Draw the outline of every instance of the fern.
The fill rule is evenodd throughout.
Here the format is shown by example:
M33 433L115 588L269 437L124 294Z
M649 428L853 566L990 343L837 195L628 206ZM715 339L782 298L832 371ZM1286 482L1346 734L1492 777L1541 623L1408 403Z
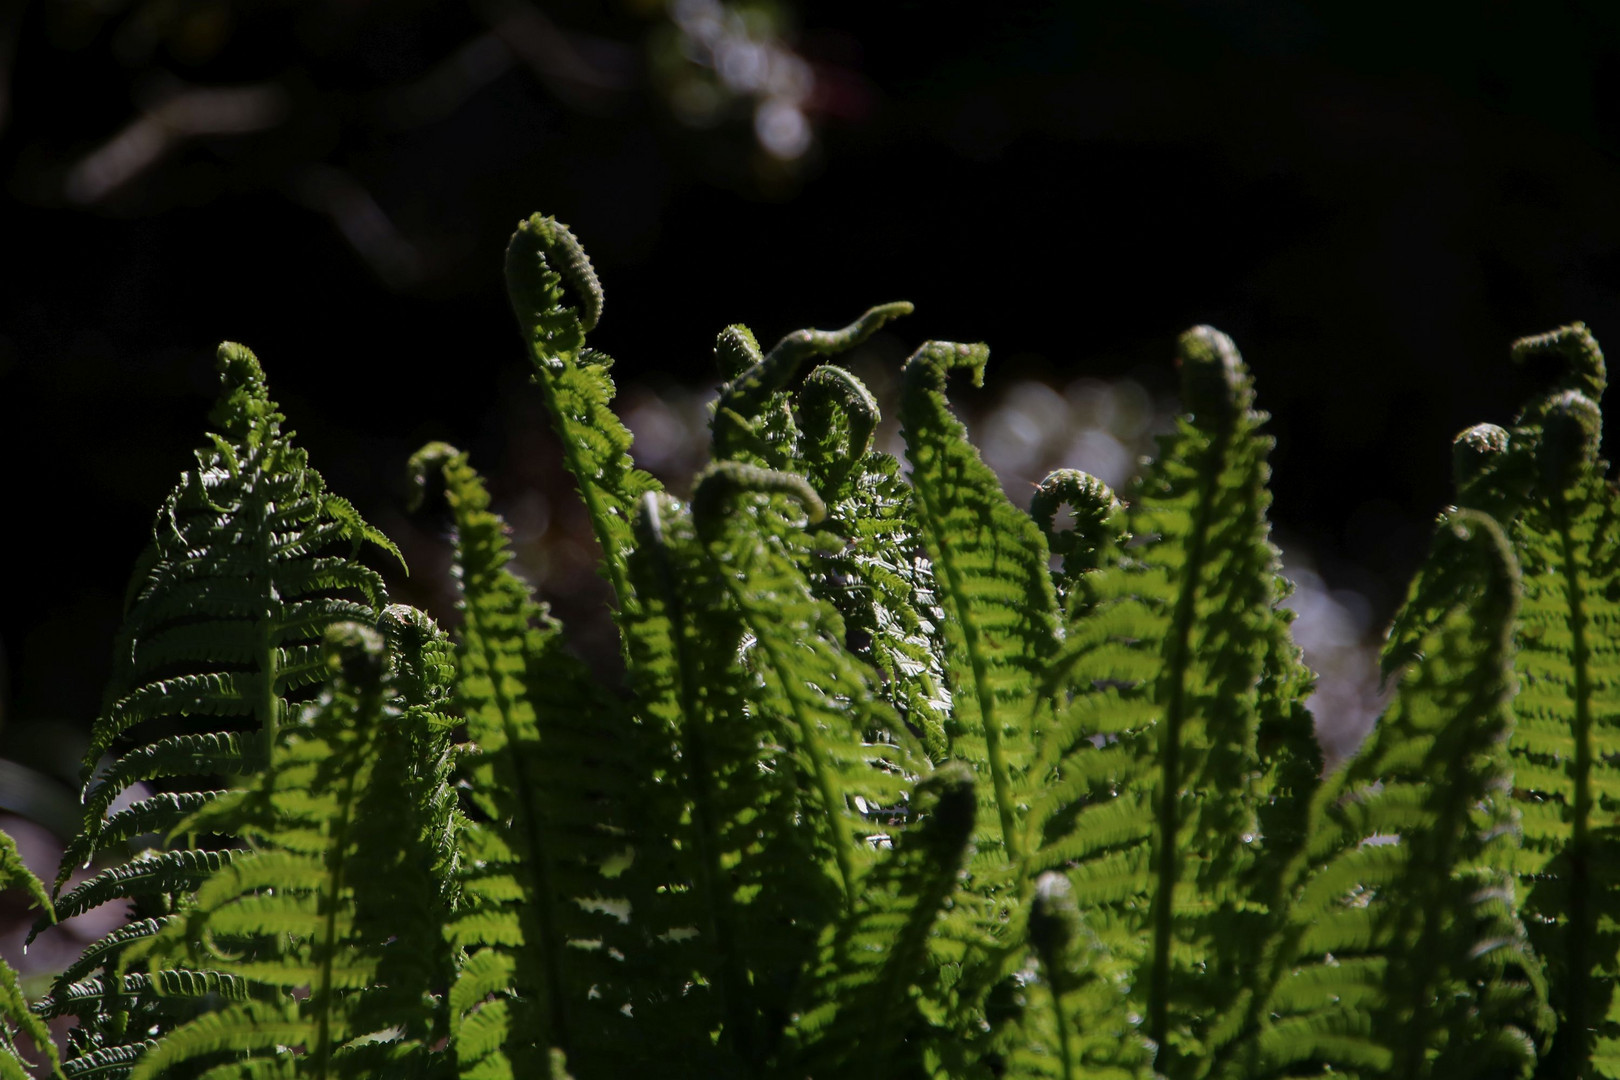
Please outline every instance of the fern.
M412 850L411 818L398 815L418 765L409 758L414 739L400 737L399 726L409 722L389 696L389 658L380 634L356 623L339 623L326 631L325 662L337 676L306 723L287 727L261 780L194 813L182 827L239 834L252 846L208 880L159 933L129 950L129 959L146 959L155 981L166 969L193 969L245 980L260 991L182 1024L141 1057L132 1074L134 1080L155 1078L185 1062L216 1063L207 1075L325 1077L429 1074L443 1023L431 992L445 970L434 944L444 920L419 852Z
M23 1057L17 1041L18 1031L26 1035L46 1056L52 1076L61 1076L60 1061L49 1031L41 1019L31 1012L15 971L0 959L0 1080L26 1080L30 1073L30 1063ZM50 912L50 899L43 886L25 866L11 837L0 830L0 892L17 886L27 893L32 903Z
M488 510L488 494L464 455L443 444L429 444L412 459L413 476L424 487L429 469L440 472L455 523L457 566L464 607L457 652L456 704L468 723L469 753L463 766L481 820L464 822L458 841L465 854L462 907L445 931L460 948L477 948L458 975L449 1003L462 1075L532 1075L542 1070L550 1048L603 1055L625 1046L625 933L605 894L614 887L604 871L638 838L629 833L626 802L636 774L616 752L631 735L613 702L593 687L581 663L564 652L558 627L505 565L511 556L501 520Z
M154 930L179 898L226 862L228 852L174 851L113 866L63 895L72 870L143 835L164 833L220 794L197 786L260 768L294 704L326 678L317 643L324 628L339 618L375 622L385 597L381 577L356 559L362 545L371 543L398 557L393 544L363 521L347 501L330 494L282 425L256 357L242 346L225 344L217 356L224 391L211 419L219 428L157 514L150 548L133 583L117 647L112 681L86 757L85 824L65 853L57 881L56 916L62 918L114 900L135 899L136 926ZM102 1003L74 996L88 1045L102 1050L116 1044L128 1013L156 1022L165 1010L144 991L126 998L111 977ZM108 816L114 800L140 782L168 787ZM138 732L140 741L110 764L98 765L103 755ZM98 949L98 963L108 968L117 950ZM60 997L68 983L59 980L53 992Z
M636 503L645 492L660 490L656 479L634 467L628 454L633 438L609 406L616 390L609 373L611 358L584 346L585 337L602 315L603 291L587 256L567 226L536 214L518 227L506 251L506 277L509 295L535 367L535 375L604 556L604 572L622 608L630 602L625 563L632 545L631 522Z
M740 323L719 334L713 456L684 505L633 466L604 359L583 344L601 316L602 288L572 233L538 215L521 224L508 249L507 281L543 395L601 547L624 645L624 686L598 684L510 562L505 528L465 455L434 443L411 460L418 487L442 484L453 525L462 618L453 642L421 611L389 605L358 549L384 540L324 488L282 431L256 360L228 345L219 433L167 502L132 591L117 677L93 739L85 830L73 843L47 919L133 899L132 920L88 947L28 1009L0 964L0 1076L23 1075L16 1031L43 1038L42 1020L77 1015L61 1074L74 1077L610 1077L646 1068L689 1077L1217 1078L1585 1076L1619 1072L1611 788L1620 526L1598 447L1602 354L1579 326L1519 344L1519 358L1555 357L1563 373L1507 427L1472 427L1454 443L1459 493L1391 631L1384 663L1397 695L1363 751L1325 781L1304 702L1314 682L1289 634L1288 590L1269 536L1265 419L1236 348L1205 326L1181 337L1183 414L1125 500L1085 473L1054 471L1021 513L974 449L944 395L952 369L982 377L986 348L928 342L906 362L900 413L911 473L871 446L880 410L859 378L825 361L911 308L882 304L842 330L794 332L767 353ZM67 888L68 870L156 832L167 843ZM115 799L138 783L156 790L115 812Z
M1540 967L1515 913L1512 868L1519 840L1508 796L1512 629L1518 590L1517 567L1500 528L1481 514L1458 510L1442 520L1431 561L1458 569L1442 612L1422 639L1422 661L1406 671L1394 703L1358 756L1319 791L1312 805L1312 843L1296 862L1293 909L1272 962L1282 975L1268 999L1261 1032L1228 1063L1231 1076L1297 1075L1304 1068L1401 1077L1527 1075L1535 1059L1535 1039L1548 1025ZM1431 609L1441 599L1415 590L1410 603Z
M1103 947L1140 970L1135 992L1148 1037L1159 1046L1157 1068L1169 1075L1197 1075L1233 1032L1211 1021L1236 1000L1252 1006L1252 940L1280 915L1275 872L1302 840L1296 821L1320 763L1301 701L1311 682L1288 638L1276 549L1267 540L1264 414L1254 411L1251 381L1231 341L1206 327L1183 334L1180 346L1185 414L1136 488L1125 529L1141 541L1122 551L1099 492L1075 490L1095 508L1079 517L1101 564L1071 587L1071 623L1048 679L1062 697L1061 713L1046 741L1045 757L1058 777L1035 816L1041 842L1036 869L1068 868L1077 905L1094 915Z
M946 373L966 367L979 385L988 353L987 347L931 342L920 347L906 363L901 420L910 462L920 530L935 570L946 619L947 660L954 716L947 730L950 752L988 779L976 845L980 858L997 855L1015 863L1025 854L1023 808L1028 801L1036 731L1046 709L1038 690L1040 676L1057 643L1056 597L1048 574L1046 545L1034 523L1007 500L996 477L965 438L965 429L951 414L944 395Z

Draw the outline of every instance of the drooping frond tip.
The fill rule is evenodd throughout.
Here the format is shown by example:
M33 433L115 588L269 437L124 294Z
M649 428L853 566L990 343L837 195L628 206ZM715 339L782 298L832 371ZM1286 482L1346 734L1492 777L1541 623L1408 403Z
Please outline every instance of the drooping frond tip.
M1543 482L1554 490L1562 490L1586 467L1597 461L1602 433L1602 419L1598 406L1587 396L1577 391L1568 390L1554 396L1548 403L1544 414L1542 437L1537 454Z
M693 494L692 507L694 521L700 530L707 529L718 521L727 501L736 494L745 491L781 494L793 498L801 504L811 525L819 524L826 516L825 504L806 479L796 474L766 469L738 462L726 461L712 464L700 474Z
M843 461L851 465L871 449L876 428L881 419L881 413L875 398L861 380L845 369L834 365L824 365L814 370L806 379L797 400L802 421L808 429L818 431L831 430L833 409L841 412L848 429L848 443Z
M844 352L863 342L889 321L914 311L912 303L899 301L871 307L851 324L836 330L804 329L788 334L759 361L731 379L722 391L718 407L746 418L756 413L769 395L786 388L804 361L817 356L829 356ZM722 332L717 343L717 353L724 371L750 353L749 346L757 354L758 347L747 327L733 326Z
M974 387L981 387L989 354L988 345L981 343L971 344L935 341L929 341L922 344L904 363L903 374L909 383L912 379L929 388L943 391L947 374L951 371L960 369L969 370Z
M1507 430L1495 424L1481 423L1466 429L1457 435L1453 441L1453 477L1455 485L1459 490L1464 488L1476 478L1488 470L1497 459L1509 449L1510 436Z
M267 381L260 363L253 352L245 346L234 342L222 342L216 352L215 368L221 375L222 392L210 418L226 434L237 439L244 439L255 421L274 413L275 407L269 398ZM271 419L279 420L279 414Z
M445 464L461 456L461 451L447 442L433 441L424 445L410 457L407 467L410 488L407 498L407 510L414 513L421 508L430 486L430 477L437 475Z
M508 245L506 255L506 277L513 304L523 325L528 328L535 312L543 312L558 308L574 308L582 330L589 333L599 322L604 302L604 293L590 260L580 243L567 226L550 217L536 214L519 224Z
M1600 347L1584 323L1577 322L1542 334L1521 338L1511 345L1511 355L1514 362L1522 364L1550 360L1561 367L1557 388L1578 390L1594 400L1600 400L1606 387L1606 366Z
M1182 333L1177 342L1177 363L1181 370L1183 407L1201 420L1208 418L1219 428L1231 423L1235 418L1253 407L1254 393L1252 380L1233 341L1225 334L1208 325L1198 325Z
M741 323L728 326L717 335L714 351L718 369L727 381L734 380L763 362L764 356L756 337L749 327Z

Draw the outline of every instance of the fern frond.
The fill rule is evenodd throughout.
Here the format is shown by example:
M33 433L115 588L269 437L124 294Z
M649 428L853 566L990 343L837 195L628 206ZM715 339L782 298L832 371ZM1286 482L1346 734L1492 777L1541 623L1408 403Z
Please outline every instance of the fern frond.
M1151 1072L1151 1047L1140 1035L1127 1007L1130 972L1087 924L1075 901L1071 884L1066 876L1051 870L1038 878L1028 908L1027 939L1038 964L1037 976L1026 979L1016 1041L1007 1054L1006 1076L1060 1080L1147 1078Z
M1454 511L1442 520L1431 558L1463 565L1449 606L1421 642L1422 661L1405 671L1394 702L1359 755L1316 794L1310 847L1296 862L1297 891L1283 948L1272 956L1278 973L1257 1037L1228 1063L1230 1076L1292 1075L1305 1065L1409 1077L1527 1075L1535 1059L1535 1040L1548 1027L1540 965L1516 916L1512 870L1519 838L1508 793L1512 629L1519 588L1518 570L1506 539L1493 521L1473 511Z
M553 1046L571 1053L588 1048L594 1061L624 1053L628 1041L624 957L629 931L614 910L632 907L604 871L640 839L629 832L625 803L638 780L629 749L631 734L617 705L596 689L583 665L563 651L559 628L507 566L511 556L504 523L488 509L489 496L466 456L443 444L430 444L411 459L415 476L433 468L442 475L455 526L457 578L463 598L455 693L475 753L463 765L474 801L486 820L462 822L462 907L446 931L459 947L477 949L458 975L450 998L455 1050L462 1076L533 1075Z
M605 575L621 608L630 602L624 564L633 545L631 522L639 497L661 487L652 476L634 467L629 454L632 436L610 407L616 389L608 372L612 360L584 347L585 335L600 317L604 294L589 260L573 234L560 222L537 214L519 224L506 251L506 277L509 296L535 367L535 375L603 553Z
M374 622L385 595L380 575L357 560L368 543L398 557L398 549L363 521L350 504L329 493L283 426L256 357L240 345L226 344L217 353L223 393L211 417L216 430L157 514L150 547L133 582L115 654L114 676L87 752L84 827L65 852L57 883L59 917L123 898L134 900L139 933L114 935L119 946L136 940L185 893L229 859L229 852L192 850L160 853L112 867L63 894L72 871L142 835L165 833L217 797L217 781L256 770L298 702L327 677L314 646L325 628L340 618ZM110 986L106 1006L148 1016L159 1004L145 988L130 996ZM114 801L138 783L154 783L159 791L108 817ZM129 1026L121 1016L81 1015L81 1023L112 1033ZM92 945L95 962L112 972L119 949ZM117 1069L114 1043L102 1042L103 1071ZM102 756L117 748L122 755L103 765Z
M420 848L422 830L408 799L414 773L434 774L437 763L413 761L424 741L403 727L408 719L389 697L389 661L380 635L357 624L337 624L326 633L326 663L336 678L302 722L285 727L268 767L255 784L204 806L182 828L233 832L252 845L211 876L157 934L130 947L126 958L145 961L158 991L183 979L176 972L210 972L248 982L247 997L192 1019L163 1035L134 1065L134 1080L155 1078L187 1061L210 1067L210 1076L256 1076L264 1071L253 1059L300 1050L287 1075L326 1077L373 1075L376 1041L386 1042L391 1069L426 1069L430 1042L444 1030L430 992L449 969L428 858Z
M1169 1075L1195 1074L1230 1034L1209 1021L1239 999L1252 1009L1253 942L1280 914L1280 873L1304 839L1299 821L1310 798L1320 760L1303 700L1312 683L1289 636L1277 549L1269 542L1265 415L1255 410L1251 379L1230 339L1203 326L1182 335L1179 346L1185 413L1136 487L1126 517L1127 532L1137 538L1114 563L1083 575L1084 595L1071 605L1067 634L1047 678L1061 705L1043 752L1052 776L1033 818L1040 846L1032 868L1064 870L1104 945L1123 962L1141 965L1135 993L1149 1037L1160 1047L1156 1068Z
M1557 392L1531 411L1540 415L1540 432L1534 448L1537 479L1513 527L1513 539L1523 565L1525 593L1518 634L1519 720L1512 742L1515 796L1523 816L1524 844L1517 868L1525 890L1524 909L1532 940L1548 965L1559 1022L1548 1075L1583 1075L1588 1065L1598 1073L1620 1071L1620 1007L1613 989L1620 976L1620 945L1610 928L1620 916L1620 885L1607 870L1620 855L1620 638L1620 503L1597 449L1601 423L1597 407L1579 391Z
M1076 584L1088 573L1118 563L1127 534L1125 507L1108 485L1083 471L1072 469L1059 469L1050 473L1041 481L1031 499L1030 514L1046 539L1049 551L1062 560L1061 568L1054 575L1054 587L1061 602L1067 602ZM1056 525L1057 512L1064 506L1069 507L1073 520L1071 528L1059 529Z
M17 974L4 960L0 958L0 1080L28 1080L32 1066L23 1056L17 1040L18 1031L26 1035L46 1058L52 1076L61 1077L61 1062L49 1030L40 1015L30 1011L29 1004L21 989ZM0 830L0 892L19 887L29 896L32 906L37 905L49 914L52 910L49 896L41 882L31 873L23 862L13 839Z
M841 648L845 632L835 611L814 597L800 567L807 539L766 502L732 508L746 493L780 493L800 503L813 526L825 520L825 507L805 478L722 461L701 474L691 504L696 529L753 642L754 666L765 682L757 707L809 783L809 828L818 834L816 846L834 861L845 906L855 902L859 861L871 851L861 817L869 806L873 815L897 806L903 794L905 776L919 767L895 740L902 734L898 720L871 690L868 673Z
M944 612L953 718L947 732L952 756L970 763L988 783L979 785L987 813L981 813L978 855L1018 862L1025 851L1023 809L1031 797L1037 730L1047 709L1039 683L1058 642L1058 619L1045 542L1033 521L1008 501L996 477L967 440L965 427L951 412L944 393L947 372L966 367L980 385L988 348L929 341L906 361L901 415L920 530L934 568Z
M754 336L744 325L730 327L720 335L715 352L729 377L715 406L713 455L716 461L733 460L741 448L760 445L755 421L772 403L786 417L783 394L806 360L839 354L857 346L892 319L912 313L913 305L903 301L873 307L850 325L834 331L800 330L789 334L761 358ZM787 462L766 457L762 464L781 469ZM736 366L751 359L755 361L739 372L730 374Z
M939 609L932 565L920 548L911 488L901 479L898 461L871 448L872 436L881 417L875 399L857 377L836 365L822 365L806 378L793 405L800 435L789 467L808 477L828 507L828 529L849 539L843 550L828 552L811 568L810 583L815 597L831 603L845 622L845 647L872 665L881 674L883 696L895 707L909 731L920 737L931 759L939 763L949 757L945 727L952 708L944 669L943 612Z
M927 979L928 941L932 928L957 886L973 830L976 803L971 772L961 764L950 764L931 774L915 787L911 812L913 819L893 843L892 849L864 878L858 904L823 935L818 964L801 991L803 1003L788 1037L793 1075L888 1078L922 1076L922 1046L934 1033L912 990Z

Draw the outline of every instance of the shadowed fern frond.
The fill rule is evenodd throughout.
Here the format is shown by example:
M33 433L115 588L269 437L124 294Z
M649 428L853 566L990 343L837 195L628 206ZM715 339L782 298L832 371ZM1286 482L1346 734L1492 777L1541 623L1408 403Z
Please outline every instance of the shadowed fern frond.
M423 853L411 842L422 835L415 807L406 801L414 776L437 773L438 763L410 760L420 742L400 727L411 723L390 692L389 658L381 635L358 623L339 623L327 629L324 661L337 676L303 721L285 726L267 769L255 783L212 802L180 827L239 835L251 846L208 879L156 935L131 948L126 959L145 961L153 975L175 968L215 972L245 980L258 991L188 1022L161 1037L136 1063L133 1080L155 1080L184 1063L207 1065L209 1077L352 1077L432 1075L444 1053L431 1048L446 1033L441 998L434 994L447 974L448 954L441 935L445 917Z
M364 522L348 502L330 493L283 425L256 357L241 345L225 344L217 352L223 392L211 418L217 430L156 515L151 545L133 582L115 654L113 678L85 760L85 825L65 853L57 881L59 917L115 900L135 899L135 927L154 929L175 902L227 859L226 852L172 851L113 866L63 895L73 870L142 836L162 835L220 793L208 789L259 768L292 710L327 678L318 643L325 628L340 618L376 623L385 596L382 578L357 558L367 543L399 557L392 543ZM145 992L125 1000L113 989L101 1009L80 998L75 1004L86 1028L128 1027L121 1014L160 1006ZM115 801L142 783L159 789L114 812ZM117 950L98 949L101 966L115 959ZM86 1032L103 1049L108 1031ZM103 754L122 748L121 756L103 765Z
M1507 738L1512 725L1512 627L1518 596L1518 571L1506 539L1491 518L1456 510L1442 519L1430 559L1457 566L1448 602L1421 641L1421 660L1405 670L1393 703L1357 756L1320 788L1312 807L1312 839L1290 876L1296 883L1289 921L1268 956L1276 976L1257 1030L1225 1059L1221 1076L1252 1078L1338 1072L1406 1077L1527 1076L1536 1058L1536 1043L1550 1026L1541 968L1516 914L1513 868L1520 839L1511 798ZM1415 591L1411 602L1438 611L1442 600Z
M559 628L507 566L511 555L504 522L489 510L489 495L464 454L439 442L423 448L410 462L417 485L425 485L429 469L441 475L455 527L455 559L463 609L456 654L456 705L467 722L468 753L461 766L479 819L463 821L457 840L462 850L461 907L445 931L458 948L472 950L450 993L453 1044L461 1076L537 1076L554 1048L599 1062L629 1053L625 953L634 951L625 921L632 906L605 871L642 840L630 831L627 805L638 780L630 731L617 704L596 689L582 663L565 652Z

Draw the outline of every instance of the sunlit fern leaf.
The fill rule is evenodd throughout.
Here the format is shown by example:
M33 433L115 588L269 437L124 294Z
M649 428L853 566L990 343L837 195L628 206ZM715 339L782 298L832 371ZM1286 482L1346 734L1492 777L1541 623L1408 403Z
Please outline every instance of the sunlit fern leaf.
M0 1080L28 1080L34 1067L19 1046L18 1034L26 1035L46 1061L53 1077L62 1075L58 1052L43 1018L30 1010L29 1004L22 991L17 974L4 960L0 958ZM26 867L12 838L0 830L0 892L17 887L29 897L30 903L50 912L50 898L43 885Z
M1463 565L1450 604L1424 635L1421 662L1404 670L1395 700L1357 756L1320 789L1313 804L1311 841L1289 876L1297 883L1288 926L1266 951L1272 981L1261 1019L1220 1063L1219 1076L1254 1078L1336 1072L1407 1077L1527 1076L1535 1060L1535 1044L1550 1025L1540 964L1515 913L1513 865L1519 838L1509 794L1509 702L1513 688L1511 633L1519 586L1516 564L1502 531L1485 515L1457 510L1442 520L1431 557Z
M953 713L947 732L952 757L968 762L980 777L978 856L1016 863L1024 853L1024 807L1029 802L1038 725L1044 712L1041 682L1047 661L1058 645L1058 622L1045 542L1033 521L1007 500L998 479L967 440L965 427L951 412L945 396L946 374L965 367L979 385L988 353L986 346L927 342L906 361L901 416L920 530L933 566L946 619L947 658Z
M1041 845L1033 869L1067 869L1078 904L1119 959L1141 965L1134 991L1149 1036L1159 1047L1156 1068L1170 1076L1195 1075L1228 1033L1208 1021L1245 994L1255 959L1249 942L1261 934L1277 900L1276 866L1285 865L1304 837L1297 822L1309 800L1319 758L1302 700L1312 681L1290 639L1277 549L1269 542L1265 415L1255 410L1251 378L1229 338L1203 326L1183 334L1179 346L1185 412L1132 492L1126 526L1135 540L1117 566L1086 574L1084 603L1073 605L1064 643L1049 676L1059 694L1060 714L1044 750L1054 777L1035 815Z
M949 757L944 725L950 715L950 697L943 662L943 613L939 609L932 565L920 547L911 489L900 477L899 463L890 455L873 450L870 444L881 414L861 380L842 368L829 364L816 368L806 379L793 404L801 433L791 467L804 473L827 506L828 529L849 539L847 546L816 561L809 578L816 597L832 603L845 622L845 646L879 670L883 693L937 763Z
M774 501L747 497L776 493L798 501L813 526L826 522L825 506L804 478L724 461L708 468L700 477L691 503L696 529L752 640L752 666L764 680L754 706L803 778L807 825L821 859L835 867L844 907L854 904L861 865L873 851L867 837L884 829L881 818L898 809L909 775L925 764L906 751L897 717L872 691L869 672L843 649L844 628L834 609L813 597L802 567L815 542L781 514ZM820 537L841 548L838 536L821 532Z
M520 223L506 250L506 277L508 292L569 469L575 479L603 554L604 575L613 587L621 609L630 602L624 563L633 544L631 520L640 495L660 488L654 477L634 467L629 454L632 436L610 407L616 389L609 373L611 359L584 346L585 335L596 326L603 306L603 291L587 256L566 225L538 214Z
M507 566L511 555L504 522L489 510L489 496L465 455L439 442L413 456L411 468L420 487L431 470L441 476L455 527L456 576L462 595L455 696L472 747L462 766L480 821L464 821L458 841L464 853L461 908L446 930L458 947L475 950L450 993L454 1048L461 1076L531 1076L542 1070L550 1048L588 1052L586 1060L604 1062L630 1051L624 954L633 950L622 915L632 906L605 872L638 840L627 829L626 798L637 782L630 733L616 704L596 689L582 663L564 652L559 628Z
M320 1078L428 1075L434 1062L429 1043L442 1029L431 992L443 971L442 911L433 911L437 891L424 879L428 865L416 843L422 831L402 793L421 764L409 760L417 742L400 726L407 719L390 695L389 661L380 635L365 626L348 622L327 629L324 660L338 676L301 721L284 726L268 768L252 784L199 810L181 828L234 833L251 847L213 875L156 935L132 946L127 959L145 963L155 980L170 970L211 970L246 980L256 988L249 998L203 1014L165 1034L137 1061L132 1077L150 1080L178 1067L209 1066L209 1076L249 1077L265 1074L259 1058L293 1057L270 1068L278 1075Z
M914 987L927 979L929 934L957 884L968 850L976 808L972 775L964 765L951 763L922 780L913 791L912 820L864 880L856 906L823 933L818 963L799 995L802 1002L788 1040L790 1075L889 1078L923 1077L923 1047L932 1038L949 1038L945 1033L932 1031L929 1018L920 1010Z

